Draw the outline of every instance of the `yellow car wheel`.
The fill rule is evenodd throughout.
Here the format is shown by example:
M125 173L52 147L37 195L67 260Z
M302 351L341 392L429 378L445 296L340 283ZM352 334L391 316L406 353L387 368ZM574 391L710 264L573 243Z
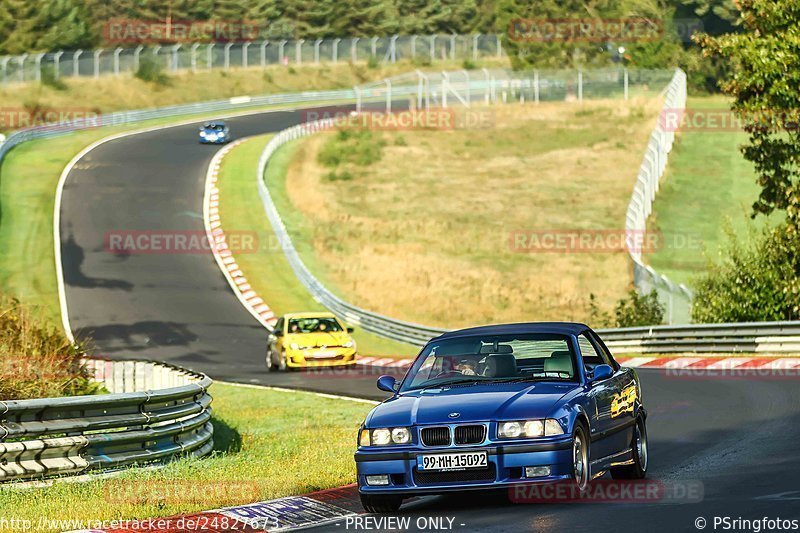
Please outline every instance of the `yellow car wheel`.
M284 349L282 349L280 355L278 366L278 370L282 371L286 371L287 369L287 357L286 353Z

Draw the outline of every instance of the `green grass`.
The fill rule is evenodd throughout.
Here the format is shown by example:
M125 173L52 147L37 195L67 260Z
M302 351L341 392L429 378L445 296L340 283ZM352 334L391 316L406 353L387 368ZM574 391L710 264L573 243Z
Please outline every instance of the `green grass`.
M660 231L663 235L663 245L654 253L648 255L646 260L655 270L676 282L691 285L692 278L705 272L709 260L717 260L721 248L727 244L726 227L732 229L739 239L746 243L752 231L770 222L762 216L754 221L750 219L751 207L760 191L752 164L744 159L738 147L746 141L745 132L715 131L680 132L669 158L667 170L657 194L653 212L647 225L649 231ZM725 97L695 97L688 100L687 107L691 109L728 109L729 103Z
M271 135L267 135L252 139L236 147L224 158L218 184L220 191L220 216L227 231L257 231L259 243L257 252L237 255L236 259L252 287L278 315L289 312L325 310L323 306L315 301L294 275L279 245L265 214L257 191L255 173L261 152ZM356 328L354 335L358 344L360 355L415 355L417 350L412 346L385 339ZM283 216L294 218L288 203L284 181L287 165L292 152L281 150L269 167L267 179L272 196Z
M369 404L321 397L306 393L290 393L216 383L211 390L214 398L215 453L209 458L180 460L161 469L148 471L132 469L120 477L83 483L60 483L48 488L21 490L9 488L0 490L0 531L15 531L1 519L32 520L32 531L59 531L86 527L86 521L162 517L248 503L335 487L356 481L353 457L358 427L371 408ZM44 528L40 520L83 520L83 525L51 524Z

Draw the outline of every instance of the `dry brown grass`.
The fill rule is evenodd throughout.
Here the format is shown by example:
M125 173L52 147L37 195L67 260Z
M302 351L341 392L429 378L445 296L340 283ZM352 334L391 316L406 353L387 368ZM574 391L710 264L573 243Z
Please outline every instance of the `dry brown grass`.
M377 133L387 142L381 162L368 167L344 166L355 177L348 181L329 181L324 176L331 170L319 164L316 155L334 133L307 138L298 149L287 174L289 198L306 220L297 230L313 243L311 263L324 280L353 303L395 317L428 324L453 327L479 323L531 320L588 320L588 296L594 292L602 308L611 309L616 300L623 297L632 280L626 253L520 253L511 249L510 235L514 230L621 229L638 166L660 106L656 98L625 102L560 103L495 106L495 127L484 130L426 131Z

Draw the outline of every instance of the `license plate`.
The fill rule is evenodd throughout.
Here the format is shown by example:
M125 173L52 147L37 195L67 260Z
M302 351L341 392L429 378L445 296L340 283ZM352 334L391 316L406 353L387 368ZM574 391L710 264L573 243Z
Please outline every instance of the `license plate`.
M336 352L332 350L320 350L315 352L314 351L313 357L316 358L327 358L334 357L336 356Z
M483 451L481 452L471 452L428 455L423 455L417 456L417 468L421 471L433 471L460 470L484 468L488 468L488 459L487 452Z

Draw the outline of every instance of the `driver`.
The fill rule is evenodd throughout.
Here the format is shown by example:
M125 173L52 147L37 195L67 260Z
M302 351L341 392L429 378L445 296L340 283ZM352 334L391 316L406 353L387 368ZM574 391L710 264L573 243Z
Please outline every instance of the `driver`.
M470 360L464 359L459 362L456 368L457 371L461 372L462 375L476 375L476 366L475 362Z

